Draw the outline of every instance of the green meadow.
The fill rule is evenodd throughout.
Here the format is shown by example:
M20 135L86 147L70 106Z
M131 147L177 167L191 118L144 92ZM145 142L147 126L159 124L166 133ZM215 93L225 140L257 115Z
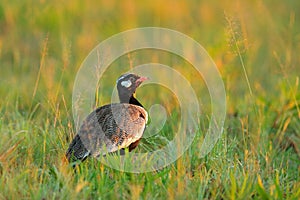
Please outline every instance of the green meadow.
M300 50L300 1L295 0L213 1L160 1L156 0L148 1L82 1L78 0L70 1L47 0L15 1L1 0L0 8L0 199L296 199L300 199ZM65 160L64 156L69 144L76 133L72 110L72 96L73 86L77 72L85 58L96 45L113 35L133 28L153 26L172 29L188 35L204 47L218 67L226 92L226 117L223 134L210 153L201 158L200 151L209 122L211 102L203 77L185 60L171 53L149 49L132 52L121 57L111 64L99 81L96 92L95 107L109 103L116 79L123 73L138 65L152 62L165 64L177 70L188 80L196 93L202 110L196 135L191 145L179 159L164 168L145 173L129 173L112 169L96 159L89 159L78 166L75 172ZM168 116L165 125L159 134L143 139L135 152L155 151L170 142L178 129L181 114L179 105L175 95L167 88L158 85L150 84L137 89L137 98L148 109L155 104L163 105Z

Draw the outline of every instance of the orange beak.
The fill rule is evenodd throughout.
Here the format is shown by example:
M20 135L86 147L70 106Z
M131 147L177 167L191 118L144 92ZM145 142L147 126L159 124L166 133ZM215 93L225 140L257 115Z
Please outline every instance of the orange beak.
M143 82L147 80L149 80L149 78L147 77L140 77L140 78L135 81L137 82L135 82L138 87L142 82Z

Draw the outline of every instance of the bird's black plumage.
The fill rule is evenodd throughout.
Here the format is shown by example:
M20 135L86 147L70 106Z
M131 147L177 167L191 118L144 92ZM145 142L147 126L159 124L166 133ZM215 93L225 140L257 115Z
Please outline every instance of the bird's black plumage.
M69 146L66 155L67 159L71 162L78 160L84 161L89 156L97 157L108 153L115 152L120 149L126 148L128 147L130 152L137 146L145 128L148 118L147 112L142 105L134 96L135 90L146 78L144 77L140 77L134 74L124 74L117 81L117 86L120 102L118 103L105 105L98 108L90 114L88 116L83 122L77 134Z

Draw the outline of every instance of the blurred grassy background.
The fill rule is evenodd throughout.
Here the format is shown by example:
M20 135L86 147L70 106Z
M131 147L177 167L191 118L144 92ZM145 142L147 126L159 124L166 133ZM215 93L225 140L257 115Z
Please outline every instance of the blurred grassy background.
M204 198L283 198L298 199L300 194L299 172L300 120L299 104L300 100L299 86L300 64L300 1L291 0L287 1L256 0L252 1L157 1L63 1L15 1L1 0L0 5L0 127L1 134L0 147L0 199L32 198L36 199L47 198L95 198L99 196L103 198ZM91 161L83 165L81 174L72 175L61 160L74 131L71 109L72 89L76 73L84 59L95 46L106 38L125 30L146 26L157 26L177 30L195 39L207 50L219 68L226 87L228 115L224 135L211 154L201 160L196 156L201 143L197 139L185 155L174 164L158 172L137 175L124 173L105 168L99 163ZM126 56L113 66L104 79L99 93L103 95L103 103L108 102L108 96L116 80L109 80L109 73L126 71L139 62L137 53L133 53L130 58ZM193 77L190 71L180 67L182 62L163 54L153 55L147 59L149 52L145 51L142 56L147 61L167 62L170 58L182 73L186 75L196 88L200 76ZM151 105L156 97L142 98L146 91L137 92L144 103ZM247 84L246 75L249 79L250 85Z

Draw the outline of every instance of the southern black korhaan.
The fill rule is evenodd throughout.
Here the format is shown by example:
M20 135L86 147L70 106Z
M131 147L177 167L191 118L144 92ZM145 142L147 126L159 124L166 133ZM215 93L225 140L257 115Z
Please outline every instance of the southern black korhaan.
M83 121L77 134L72 141L67 151L66 156L69 162L73 162L79 160L83 161L89 156L98 157L103 156L107 153L111 153L128 147L130 152L137 146L143 134L148 118L148 114L141 104L134 96L136 90L144 80L148 79L145 77L140 77L134 74L125 74L117 79L117 87L120 103L117 103L105 105L98 108L88 115L88 117Z

